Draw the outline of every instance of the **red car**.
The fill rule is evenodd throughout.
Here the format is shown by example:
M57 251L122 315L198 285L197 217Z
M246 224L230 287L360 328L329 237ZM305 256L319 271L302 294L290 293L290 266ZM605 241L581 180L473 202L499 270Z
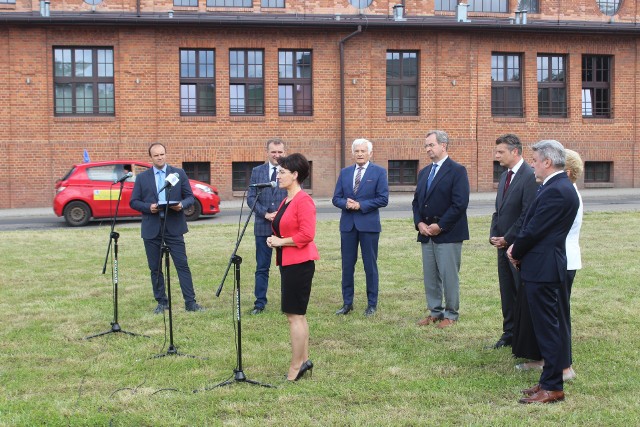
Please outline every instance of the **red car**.
M58 217L64 216L66 222L71 226L85 226L90 219L109 218L114 216L120 185L113 182L131 171L133 175L124 182L123 190L118 212L118 217L134 217L141 216L140 212L132 209L129 204L135 180L138 175L151 167L150 163L134 161L104 161L102 162L91 162L74 165L71 169L61 180L57 181L53 207L55 213ZM201 215L213 215L220 212L220 199L216 188L200 181L190 180L191 187L195 200L195 204L185 211L187 221L197 220Z

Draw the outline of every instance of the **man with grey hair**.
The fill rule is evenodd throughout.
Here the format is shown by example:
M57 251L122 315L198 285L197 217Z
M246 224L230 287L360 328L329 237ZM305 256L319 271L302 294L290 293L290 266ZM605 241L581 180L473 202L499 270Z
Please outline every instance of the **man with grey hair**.
M335 314L344 316L353 310L354 288L354 272L358 254L358 246L360 246L366 278L367 298L367 306L364 316L372 316L377 311L379 278L377 263L379 237L381 230L379 208L387 206L389 195L387 173L385 169L371 162L372 152L372 144L369 140L361 138L353 141L351 150L356 164L342 169L338 178L332 200L333 205L342 210L340 221L342 268L342 287L343 305Z
M565 151L563 145L554 140L543 140L532 146L533 154L532 166L536 177L542 184L524 219L522 227L514 242L507 251L507 255L514 266L521 270L522 291L526 292L536 340L542 356L545 361L539 383L523 391L524 396L518 402L523 403L548 403L564 400L563 383L562 341L559 324L559 294L565 292L567 264L565 242L579 207L579 199L576 191L564 170L565 162Z
M450 142L446 132L435 130L427 133L425 147L431 163L420 171L412 205L415 228L418 232L417 242L421 242L425 291L429 313L426 318L418 322L419 327L434 324L441 329L454 325L458 321L459 299L459 273L461 262L462 241L470 239L466 212L468 206L470 189L466 168L451 159L448 154Z
M497 348L511 345L513 340L514 314L517 293L520 286L520 273L510 264L506 251L520 230L523 220L529 206L536 195L537 186L533 170L522 158L522 145L520 140L515 134L506 134L496 138L495 158L505 170L499 180L495 203L495 211L492 217L489 242L497 249L497 265L503 322L502 335L492 347Z

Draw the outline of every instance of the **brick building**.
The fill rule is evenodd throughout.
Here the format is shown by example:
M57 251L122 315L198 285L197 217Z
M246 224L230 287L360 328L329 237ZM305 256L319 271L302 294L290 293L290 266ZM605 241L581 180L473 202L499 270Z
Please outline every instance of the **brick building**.
M81 163L86 149L92 161L125 158L147 160L146 149L152 140L167 144L170 163L184 167L192 177L217 185L224 200L241 195L252 165L265 160L264 143L269 137L280 136L289 143L289 152L301 151L313 162L310 189L315 196L331 196L339 168L350 161L350 141L362 136L374 141L374 161L389 169L392 191L413 191L417 171L425 165L424 136L428 129L446 129L452 138L450 155L468 167L472 191L492 191L499 171L493 161L494 138L509 131L518 134L526 145L542 139L556 139L582 154L587 171L582 187L637 187L640 183L638 80L640 72L640 12L634 0L470 0L468 6L456 7L456 0L107 0L54 0L51 4L29 0L0 0L0 146L5 166L0 178L0 208L51 205L54 184L74 163Z

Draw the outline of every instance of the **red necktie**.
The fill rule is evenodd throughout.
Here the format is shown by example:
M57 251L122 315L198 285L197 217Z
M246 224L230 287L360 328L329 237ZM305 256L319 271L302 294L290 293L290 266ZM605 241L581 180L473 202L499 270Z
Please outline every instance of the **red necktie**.
M514 173L512 170L509 170L507 174L507 176L505 184L503 194L503 198L506 193L510 185L512 177Z

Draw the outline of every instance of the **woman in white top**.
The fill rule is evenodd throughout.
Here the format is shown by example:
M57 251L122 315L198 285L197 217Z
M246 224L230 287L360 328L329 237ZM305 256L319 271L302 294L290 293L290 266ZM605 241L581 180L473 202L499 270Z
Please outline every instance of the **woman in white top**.
M564 316L564 322L560 322L561 334L563 341L563 357L565 357L565 361L563 375L565 381L574 379L576 375L572 367L571 336L570 297L573 283L577 270L582 268L579 240L580 231L583 217L583 204L582 199L576 185L576 181L583 175L583 163L579 154L572 150L567 149L565 169L576 190L580 201L579 208L571 228L567 236L566 241L567 272L566 285L566 295L560 295L559 301L560 305L560 316Z

